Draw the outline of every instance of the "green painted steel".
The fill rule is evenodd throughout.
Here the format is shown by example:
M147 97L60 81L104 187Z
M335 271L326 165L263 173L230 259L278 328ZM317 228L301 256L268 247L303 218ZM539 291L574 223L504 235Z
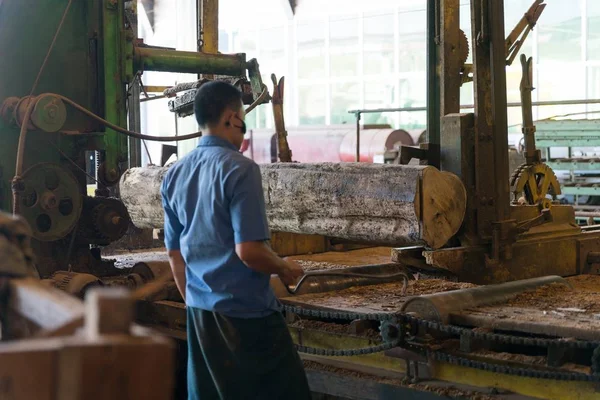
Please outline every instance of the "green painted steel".
M209 54L193 52L186 52L153 48L135 47L135 68L146 71L159 71L185 73L193 73L197 74L208 73L219 75L240 76L246 76L246 63L245 54L234 54L230 55L220 54Z
M122 74L123 68L122 30L124 26L124 15L123 0L103 0L103 37L104 95L105 112L103 117L110 122L125 127L126 125L126 103L125 82ZM127 160L127 138L113 130L107 129L104 137L105 149L104 172L108 175L104 178L111 183L119 179L120 163Z
M21 97L29 95L34 81L42 64L66 6L69 0L21 0L3 2L0 17L0 103L10 96ZM104 106L99 103L100 95L98 89L101 79L97 72L100 17L99 0L74 1L41 78L35 94L50 92L61 94L74 100L85 107L100 114ZM61 155L48 141L57 144L63 152L73 158L77 158L76 139L62 138L57 134L30 131L28 135L24 165L25 169L38 162L60 162ZM11 201L10 181L14 174L15 160L19 130L14 125L0 119L0 210L12 210ZM97 124L78 113L69 110L64 130L93 132L101 129Z
M584 186L566 186L562 185L561 190L563 195L577 195L592 196L596 196L600 195L600 187Z
M567 159L563 160L554 160L548 161L545 163L555 171L600 171L600 159L596 159L588 161L583 161L575 159L570 160Z

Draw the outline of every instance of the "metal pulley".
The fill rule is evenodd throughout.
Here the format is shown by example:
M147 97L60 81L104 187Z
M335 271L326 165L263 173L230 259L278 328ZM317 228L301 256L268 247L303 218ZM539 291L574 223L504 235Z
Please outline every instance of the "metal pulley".
M34 238L43 241L52 241L60 239L69 234L77 223L81 214L83 200L80 190L80 186L75 176L68 170L56 164L48 163L39 163L31 167L23 173L24 190L20 200L20 213L31 226Z
M43 94L38 96L12 97L6 99L0 107L0 115L5 121L14 123L19 127L23 125L27 109L34 101L33 109L30 116L29 121L27 121L27 129L32 130L39 130L50 133L59 131L65 125L67 118L67 112L66 107L63 101L57 97L50 94Z

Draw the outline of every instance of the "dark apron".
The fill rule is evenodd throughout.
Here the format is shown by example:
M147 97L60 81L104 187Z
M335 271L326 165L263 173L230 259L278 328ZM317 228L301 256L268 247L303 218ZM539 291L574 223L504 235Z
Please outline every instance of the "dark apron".
M188 395L190 400L204 399L288 399L309 400L311 397L305 373L299 356L295 349L290 335L281 313L277 312L265 317L244 319L228 317L221 314L187 306L188 358Z

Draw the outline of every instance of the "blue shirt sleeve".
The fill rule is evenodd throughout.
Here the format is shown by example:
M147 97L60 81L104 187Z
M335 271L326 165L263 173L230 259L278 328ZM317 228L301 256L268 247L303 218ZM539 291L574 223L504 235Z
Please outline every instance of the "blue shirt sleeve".
M164 239L167 250L180 250L180 237L183 230L183 226L179 220L176 214L169 204L168 199L168 192L166 189L167 182L166 178L162 185L161 190L162 203L164 211Z
M262 241L270 239L270 233L267 221L260 169L257 164L252 163L235 184L230 204L230 212L232 225L234 233L234 239L236 244L253 241Z

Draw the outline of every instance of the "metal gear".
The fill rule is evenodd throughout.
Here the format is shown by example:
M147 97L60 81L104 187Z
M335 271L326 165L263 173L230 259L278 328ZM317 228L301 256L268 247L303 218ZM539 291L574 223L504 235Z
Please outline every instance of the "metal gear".
M104 199L105 202L96 205L92 211L92 219L95 233L101 238L110 241L115 241L122 237L127 232L129 221L129 216L125 207L121 202L115 199Z
M82 211L83 197L80 192L79 182L73 173L60 165L51 163L40 163L34 165L23 173L24 190L21 199L21 215L25 218L32 228L33 238L42 241L52 241L61 239L70 233L79 220Z
M468 39L464 31L460 30L459 33L458 57L461 63L461 64L465 64L468 58L470 52L469 43Z
M552 200L556 200L556 196L561 194L561 190L560 185L553 170L547 165L543 163L538 163L534 164L523 164L514 172L511 178L511 190L513 194L513 202L518 203L521 196L525 199L526 203L532 205L541 205L545 208L551 203L547 196L550 195Z

